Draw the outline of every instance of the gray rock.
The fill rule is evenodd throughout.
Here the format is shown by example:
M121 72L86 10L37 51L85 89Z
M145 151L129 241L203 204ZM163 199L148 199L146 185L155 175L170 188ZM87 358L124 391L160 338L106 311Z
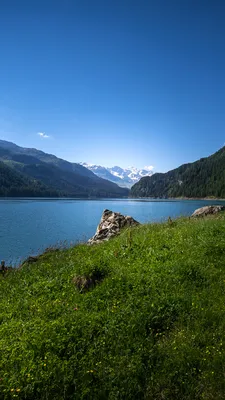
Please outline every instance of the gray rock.
M196 209L192 215L192 217L207 216L205 215L215 214L221 211L225 210L225 206L219 205L211 205L209 206L205 206L198 209Z
M109 210L105 209L107 210L104 210L102 215L101 220L98 226L95 234L92 238L88 240L88 244L100 243L103 241L109 240L109 238L116 236L120 231L121 229L125 227L129 227L137 225L139 225L139 222L138 222L131 217L129 216L125 216L117 212L113 212Z

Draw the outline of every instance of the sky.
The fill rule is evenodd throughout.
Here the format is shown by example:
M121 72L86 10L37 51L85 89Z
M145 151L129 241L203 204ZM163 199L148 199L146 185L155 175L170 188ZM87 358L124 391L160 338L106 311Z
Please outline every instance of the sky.
M73 162L86 162L110 167L116 165L123 167L133 166L141 168L147 165L154 165L154 171L164 172L213 153L223 146L225 142L225 0L58 0L22 1L0 0L0 138L25 147L34 147Z

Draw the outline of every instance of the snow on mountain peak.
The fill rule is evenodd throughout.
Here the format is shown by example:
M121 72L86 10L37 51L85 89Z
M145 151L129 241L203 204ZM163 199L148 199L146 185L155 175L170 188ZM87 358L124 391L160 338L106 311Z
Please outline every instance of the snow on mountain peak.
M152 171L154 168L154 166L146 166L145 165L144 170Z
M142 169L137 168L132 166L127 168L123 168L116 166L110 168L92 164L84 163L79 163L90 170L98 176L105 179L109 180L117 184L122 187L129 187L129 188L143 177L146 176L151 176L153 173L153 166L147 166Z

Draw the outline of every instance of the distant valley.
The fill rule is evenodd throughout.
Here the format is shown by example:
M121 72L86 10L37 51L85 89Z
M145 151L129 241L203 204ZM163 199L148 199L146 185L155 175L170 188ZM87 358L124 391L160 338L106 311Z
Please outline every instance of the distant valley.
M20 147L13 143L2 140L0 140L0 196L39 197L127 197L129 193L128 189L119 187L118 185L105 179L100 178L88 169L77 163L71 163L50 154L45 153L39 150Z
M159 198L201 198L210 197L225 198L225 146L214 154L192 163L184 164L177 168L166 173L153 173L151 166L139 169L133 167L123 168L116 166L111 168L83 163L72 163L55 156L33 148L24 148L10 142L0 140L0 197L57 197L96 198L146 197Z
M123 168L116 166L110 168L102 166L92 164L84 163L79 163L83 166L87 168L99 177L110 181L115 183L121 187L130 188L144 176L150 176L153 174L152 167L146 167L142 169L138 169L134 167Z

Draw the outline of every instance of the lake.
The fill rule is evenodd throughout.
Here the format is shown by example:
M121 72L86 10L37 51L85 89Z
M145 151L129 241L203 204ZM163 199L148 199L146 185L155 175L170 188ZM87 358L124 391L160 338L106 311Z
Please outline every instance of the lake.
M46 247L64 242L68 245L81 241L87 241L95 232L103 211L105 208L131 216L142 223L162 221L169 217L187 216L192 214L194 210L205 205L214 204L225 204L225 201L193 200L168 200L112 199L84 200L64 199L60 200L48 199L2 199L0 202L0 258L8 264L16 265L27 256L37 254L44 250Z

